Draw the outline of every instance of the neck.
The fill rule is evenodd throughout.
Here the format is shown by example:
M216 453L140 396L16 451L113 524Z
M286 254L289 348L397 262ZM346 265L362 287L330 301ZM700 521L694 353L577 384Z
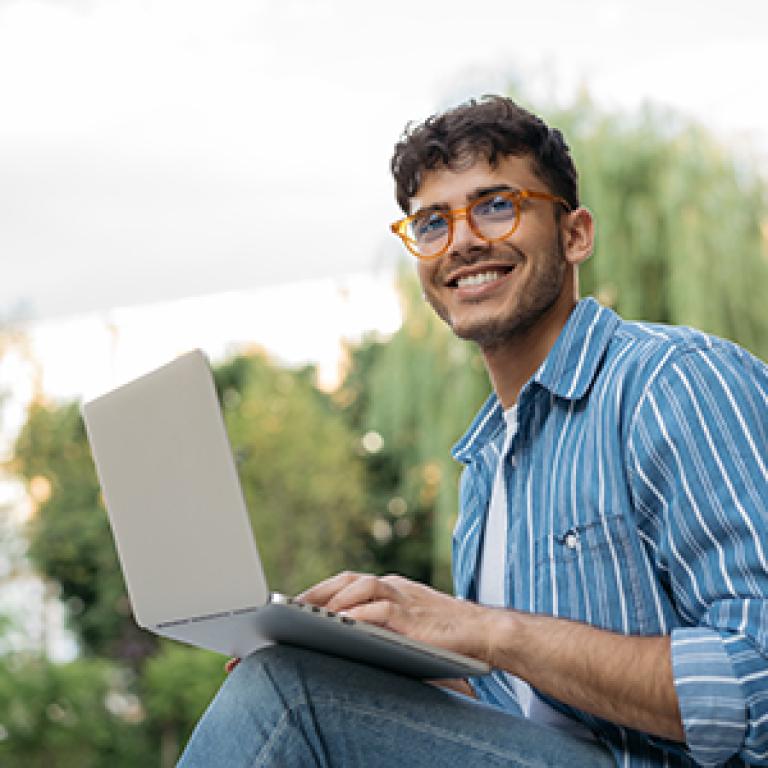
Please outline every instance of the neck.
M563 290L554 304L532 325L507 338L503 343L491 348L482 348L482 352L493 388L504 409L507 409L516 403L521 389L540 366L554 345L578 299L578 289L573 280L566 280Z

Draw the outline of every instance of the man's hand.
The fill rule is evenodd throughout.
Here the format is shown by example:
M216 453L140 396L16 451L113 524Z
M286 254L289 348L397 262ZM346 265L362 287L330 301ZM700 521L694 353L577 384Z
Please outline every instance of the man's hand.
M397 575L378 577L367 574L344 572L320 583L298 596L299 600L392 630L416 640L454 651L490 663L490 628L495 610L455 598Z
M684 736L672 675L669 637L626 636L565 619L537 615L508 609L490 608L454 598L399 576L376 577L357 573L342 573L311 588L298 596L300 600L399 632L411 638L480 659L495 668L503 669L525 680L539 690L573 706L620 724L653 734L681 741Z

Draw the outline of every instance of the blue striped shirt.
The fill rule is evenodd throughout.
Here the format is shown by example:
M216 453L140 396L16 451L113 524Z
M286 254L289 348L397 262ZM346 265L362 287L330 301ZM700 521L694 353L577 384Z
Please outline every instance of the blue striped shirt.
M679 745L613 724L544 696L555 707L582 722L610 749L620 767L768 764L768 469L768 366L734 344L687 328L627 322L590 298L578 303L553 348L518 397L519 429L504 458L508 519L506 605L517 609L571 619L626 635L671 635L673 674L688 744ZM454 450L454 457L466 465L461 478L459 515L453 540L455 594L475 600L484 524L504 437L503 409L492 394ZM515 712L515 695L503 673L495 673L474 681L481 699Z

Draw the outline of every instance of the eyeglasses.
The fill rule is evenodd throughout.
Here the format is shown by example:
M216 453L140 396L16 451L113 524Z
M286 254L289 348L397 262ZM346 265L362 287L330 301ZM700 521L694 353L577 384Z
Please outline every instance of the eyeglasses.
M569 211L571 206L562 197L527 189L498 191L481 196L466 207L449 210L425 209L391 224L391 231L401 239L410 252L420 260L434 260L443 255L449 248L453 240L456 220L461 217L465 217L470 228L476 236L490 244L504 240L516 231L519 226L523 201L531 199L551 201L562 205Z

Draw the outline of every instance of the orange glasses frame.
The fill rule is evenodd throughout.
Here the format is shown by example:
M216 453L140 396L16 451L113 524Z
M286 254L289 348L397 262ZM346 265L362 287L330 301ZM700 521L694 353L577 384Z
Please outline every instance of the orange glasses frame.
M432 261L444 255L453 242L455 222L458 218L465 218L471 230L477 237L490 244L502 241L514 233L518 228L521 218L521 203L527 199L545 200L562 204L569 212L571 208L567 201L561 197L528 189L522 189L514 191L501 191L482 196L465 207L453 209L443 212L448 221L448 236L445 246L434 254L426 255L422 254L417 250L416 242L407 236L406 232L408 225L418 217L419 213L406 217L395 222L390 225L391 231L401 239L409 251L418 259L424 261ZM473 221L470 212L472 208L486 200L491 199L500 195L510 200L515 207L516 216L513 226L504 234L495 238L488 238L481 233Z

